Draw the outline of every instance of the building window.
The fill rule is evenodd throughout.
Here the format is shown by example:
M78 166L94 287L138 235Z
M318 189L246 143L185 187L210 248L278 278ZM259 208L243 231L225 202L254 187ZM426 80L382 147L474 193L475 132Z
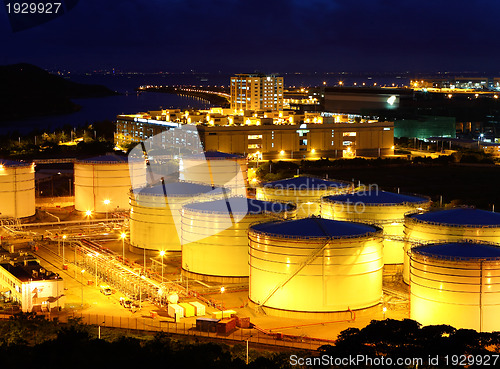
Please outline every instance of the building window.
M263 136L261 135L248 135L248 139L250 140L255 139L262 139Z

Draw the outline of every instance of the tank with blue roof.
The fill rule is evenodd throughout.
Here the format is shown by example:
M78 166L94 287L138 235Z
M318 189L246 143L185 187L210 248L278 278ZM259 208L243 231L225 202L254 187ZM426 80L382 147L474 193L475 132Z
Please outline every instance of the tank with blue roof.
M328 196L322 198L321 207L321 213L322 217L329 219L364 222L381 226L384 230L384 261L387 271L389 271L389 265L401 265L404 261L404 256L403 227L405 214L428 209L431 203L430 198L419 195L412 195L382 191L376 186L363 188L365 189L353 193Z
M438 241L456 241L466 239L470 239L493 243L500 243L500 214L494 212L478 209L471 207L460 207L417 214L410 214L405 217L404 227L405 247L405 255L403 276L406 283L409 281L409 258L408 254L413 245Z
M180 158L179 167L179 179L185 181L204 184L208 184L219 187L223 186L231 190L231 193L237 196L246 196L246 190L248 186L248 162L246 157L240 155L216 151L209 151L192 155L184 155Z
M321 198L325 196L351 192L353 188L353 184L349 182L333 180L327 180L309 176L300 176L297 177L265 183L258 187L256 191L256 198L262 200L267 201L290 202L296 205L298 218L306 217L314 215L320 215L320 208Z
M359 223L330 220L317 217L310 217L293 220L263 223L251 226L249 230L249 254L250 274L249 299L253 305L262 307L267 314L279 316L317 318L346 318L355 310L371 308L377 309L382 295L382 269L383 271L381 227Z
M204 202L191 203L183 206L182 211L182 273L190 277L203 280L229 283L248 282L248 229L251 224L276 219L292 219L295 215L295 207L290 204L263 201L238 197L228 197L230 198Z
M0 217L4 217L23 218L35 215L35 171L33 162L16 161L5 159L0 159Z
M152 186L137 188L130 192L130 243L132 247L154 251L181 251L180 231L181 227L181 210L183 205L189 202L207 200L224 197L227 193L220 188L201 184L186 182L176 182L164 183L160 182Z
M473 329L480 332L500 331L500 321L498 317L500 310L500 245L471 240L462 240L449 242L433 243L412 248L410 254L410 318L415 320L424 325L434 325L447 324L459 329Z
M115 154L104 155L77 160L74 165L75 210L85 212L89 211L99 213L106 213L112 211L129 211L129 192L133 182L137 186L141 184L145 185L146 181L145 170L132 171L129 166L128 157ZM134 176L131 181L131 175Z

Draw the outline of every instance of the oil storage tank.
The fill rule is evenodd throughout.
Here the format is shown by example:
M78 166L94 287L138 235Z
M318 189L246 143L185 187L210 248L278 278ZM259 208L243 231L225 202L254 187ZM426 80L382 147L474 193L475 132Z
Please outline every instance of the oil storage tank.
M295 217L295 207L290 204L263 201L238 197L205 202L191 203L182 207L182 262L183 274L192 277L209 281L230 282L237 282L248 281L248 229L253 223L279 219L289 219Z
M136 248L161 251L181 251L181 241L180 237L181 223L181 207L189 202L208 200L222 196L221 188L215 188L211 186L187 182L172 182L163 184L162 183L130 191L130 245Z
M146 176L144 170L130 171L127 157L113 154L101 156L77 160L74 165L75 210L84 212L89 211L100 213L119 210L129 211L129 193L131 186L131 175L134 176L133 182L136 187L146 183ZM140 165L135 162L134 165Z
M407 284L409 280L409 257L408 253L412 246L415 245L437 241L454 241L466 239L470 239L493 243L500 243L500 214L494 212L468 207L455 208L408 215L405 217L404 228L405 245L404 280Z
M410 318L415 320L424 325L432 325L447 324L457 328L473 329L481 332L486 331L500 331L500 321L498 317L500 313L500 247L494 245L475 241L457 241L453 242L435 243L412 248L410 256Z
M328 180L307 176L302 176L265 183L256 189L256 198L260 200L269 201L290 202L296 205L297 209L297 218L307 217L314 215L320 215L320 210L321 198L325 196L349 192L352 191L352 184L348 182Z
M195 183L208 184L218 187L224 187L230 189L232 194L236 196L246 196L246 189L248 186L248 162L246 157L235 154L226 153L217 151L208 151L201 154L191 155L184 155L181 159L179 165L179 179Z
M394 264L403 264L404 260L404 252L403 231L405 214L419 210L429 209L431 202L429 198L423 196L402 194L383 191L376 189L369 188L364 190L353 193L329 196L322 198L321 207L321 216L328 219L365 222L378 225L384 229L384 248L383 259L385 265Z
M35 175L34 164L31 162L24 162L0 159L0 217L5 217L24 218L35 214Z
M314 217L300 219L256 224L249 228L249 263L250 267L249 300L270 315L314 318L343 316L344 312L373 307L379 303L382 295L382 252L381 227L358 223L330 220Z

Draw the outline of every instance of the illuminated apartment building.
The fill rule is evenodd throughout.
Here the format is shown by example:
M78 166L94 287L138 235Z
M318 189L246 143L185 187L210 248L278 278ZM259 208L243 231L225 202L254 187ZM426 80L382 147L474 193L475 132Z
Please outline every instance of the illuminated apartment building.
M231 77L231 109L236 110L283 110L283 78L275 75L251 74L238 74L235 76Z

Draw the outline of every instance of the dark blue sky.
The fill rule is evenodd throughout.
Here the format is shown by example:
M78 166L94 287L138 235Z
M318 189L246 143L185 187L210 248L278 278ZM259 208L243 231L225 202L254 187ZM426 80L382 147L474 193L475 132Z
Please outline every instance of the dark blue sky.
M496 0L455 1L441 0L426 1L404 0L204 0L80 0L76 7L63 16L37 27L13 33L8 22L5 6L0 12L0 65L26 61L48 69L61 68L77 71L108 68L139 71L167 71L176 72L194 70L202 72L221 71L231 73L259 70L265 72L409 71L418 72L453 71L481 71L500 75L498 29L500 2Z

